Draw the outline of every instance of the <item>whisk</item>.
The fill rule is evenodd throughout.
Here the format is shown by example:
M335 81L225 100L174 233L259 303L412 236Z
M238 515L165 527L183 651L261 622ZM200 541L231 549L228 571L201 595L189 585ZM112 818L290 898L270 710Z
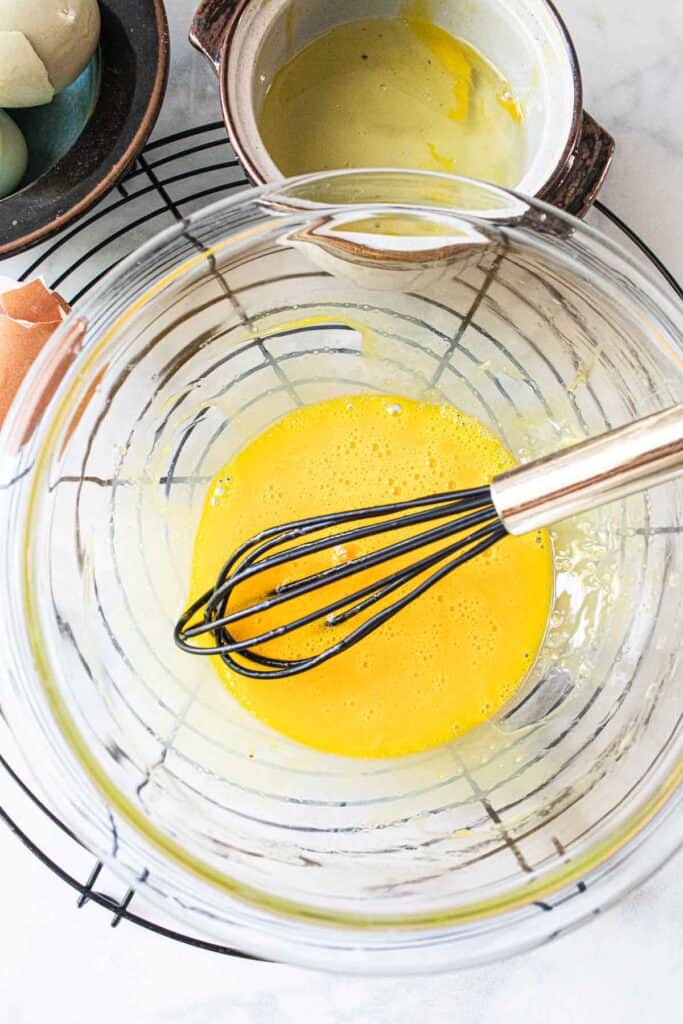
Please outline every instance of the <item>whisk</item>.
M225 563L214 585L186 610L175 626L174 638L181 650L198 655L219 655L232 670L251 678L281 678L308 671L360 642L449 574L508 536L531 532L670 479L683 472L683 405L677 405L497 476L490 485L462 491L453 491L372 507L319 515L266 529L243 544ZM257 575L324 551L364 539L429 524L437 524L350 560L285 583L247 607L234 606L237 588ZM236 639L230 631L234 624L316 591L426 548L432 549L411 563L327 603L321 598L320 608L245 639ZM321 619L330 628L352 623L348 631L314 655L289 659L268 656L261 647ZM372 614L353 626L353 619L374 608ZM214 643L204 646L206 636L213 637Z

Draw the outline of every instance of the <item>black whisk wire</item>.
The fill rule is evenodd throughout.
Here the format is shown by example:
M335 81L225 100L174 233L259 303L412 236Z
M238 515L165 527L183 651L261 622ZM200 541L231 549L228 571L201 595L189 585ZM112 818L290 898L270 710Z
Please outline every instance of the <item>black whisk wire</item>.
M267 529L243 544L225 563L214 586L189 606L176 625L174 633L176 644L187 653L220 656L231 669L254 678L281 678L306 671L342 653L370 634L454 570L488 549L507 534L494 508L489 487L484 487L309 518ZM371 537L443 519L445 523L321 571L283 584L261 601L230 611L227 607L237 587L257 575L320 552ZM304 615L240 641L228 631L231 625L440 541L464 533L457 541ZM448 559L451 559L405 594L380 609L326 649L306 658L288 659L270 657L254 649L325 618L327 627L341 626ZM211 634L215 642L212 646L191 642ZM334 528L359 522L363 524L335 532ZM324 536L309 540L304 539L322 531Z

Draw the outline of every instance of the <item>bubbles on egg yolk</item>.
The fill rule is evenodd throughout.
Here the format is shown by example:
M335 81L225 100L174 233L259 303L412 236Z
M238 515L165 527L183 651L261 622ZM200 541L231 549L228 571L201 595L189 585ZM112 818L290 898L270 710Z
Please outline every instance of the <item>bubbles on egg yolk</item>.
M287 679L251 680L233 673L217 658L212 660L220 677L234 698L266 724L300 742L329 753L363 757L387 757L416 752L448 742L496 714L515 692L528 672L544 634L552 597L553 575L550 546L543 532L523 537L509 537L448 576L355 647L307 673ZM192 576L193 595L211 586L227 556L248 538L267 527L321 513L408 499L441 491L480 486L515 463L498 439L476 420L451 407L371 394L324 401L292 412L254 440L218 473L210 486L195 543ZM240 600L251 601L288 579L356 558L379 545L376 538L367 538L323 551L297 573L290 564L258 580L252 593L245 585ZM267 646L268 653L281 657L303 657L327 647L337 630L348 632L349 626L331 627L315 623ZM287 616L296 604L296 617L350 592L348 581L290 603ZM275 611L259 615L259 631L277 624ZM374 571L377 579L405 563L393 562ZM379 540L385 545L405 535L401 531ZM351 585L357 589L370 578L359 574ZM241 635L253 634L253 619Z

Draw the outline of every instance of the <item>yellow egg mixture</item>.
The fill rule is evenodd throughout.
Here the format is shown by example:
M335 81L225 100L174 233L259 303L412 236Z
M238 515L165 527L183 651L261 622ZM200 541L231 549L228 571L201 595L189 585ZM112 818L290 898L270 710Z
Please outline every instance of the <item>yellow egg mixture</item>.
M525 678L543 638L554 586L550 544L544 532L522 537L507 537L481 556L452 573L355 647L306 673L285 679L252 680L231 672L219 658L212 659L220 678L235 698L264 723L302 743L329 753L367 757L390 757L419 751L448 742L491 717L506 703ZM242 542L267 527L326 512L357 508L485 484L515 462L499 440L476 420L449 406L384 396L364 395L329 400L296 410L262 433L219 471L209 488L195 543L192 576L192 596L211 588L225 560ZM357 556L378 546L376 538L365 538L348 549L336 547L294 565L273 570L239 590L241 606L272 591L280 583ZM322 649L350 627L314 623L261 649L278 657L301 657ZM350 591L348 581L283 605L289 617L301 615ZM282 621L282 608L232 627L239 639ZM354 577L354 589L387 573L387 565ZM383 545L407 535L402 531L381 539Z
M340 25L307 46L278 71L268 89L260 113L259 126L265 145L278 168L286 175L341 168L366 167L403 167L455 173L508 186L517 186L523 175L525 144L522 108L503 76L478 51L425 18L408 16L401 18L363 20Z

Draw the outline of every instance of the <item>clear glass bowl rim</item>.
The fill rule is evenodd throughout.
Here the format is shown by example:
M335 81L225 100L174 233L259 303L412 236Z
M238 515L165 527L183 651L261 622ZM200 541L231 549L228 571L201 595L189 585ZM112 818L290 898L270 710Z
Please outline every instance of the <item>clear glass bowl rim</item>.
M530 947L583 920L645 880L683 846L683 752L673 771L648 804L646 810L596 852L575 861L565 870L547 874L537 886L528 886L523 897L478 910L468 917L441 915L433 921L437 953L426 966L414 964L421 943L405 945L405 935L430 923L423 920L373 922L333 917L317 920L308 908L258 899L258 894L242 892L232 896L240 906L239 918L250 920L250 904L255 910L254 921L272 911L285 920L285 937L253 938L250 953L333 970L352 969L374 974L395 970L434 970L479 963ZM540 201L499 187L439 173L375 169L368 171L325 172L257 188L249 188L204 208L152 238L111 270L84 303L56 332L26 377L3 427L2 437L10 438L59 364L77 318L94 315L107 291L135 265L152 257L194 225L209 223L215 213L285 195L290 187L343 177L390 175L464 183L494 196L556 218L588 242L601 262L608 258L632 275L646 291L661 318L681 326L673 329L683 339L683 315L649 268L644 269L616 243L576 219ZM66 735L70 731L46 684L22 666L27 695L37 684L59 722L65 749L60 752L86 772L82 780L85 786L94 784L100 799L103 795L139 838L139 852L170 869L195 870L162 835L151 835L122 794L117 798L99 776L82 745ZM40 776L34 781L52 800L80 840L105 863L168 910L168 902L115 857L91 821L86 822ZM23 466L30 465L41 449L51 422L51 417L82 367L77 359L63 376L40 426L20 453ZM561 912L529 918L524 912L532 900L544 900L577 881L589 882L590 898L569 901ZM10 722L20 740L23 732L22 715L38 713L35 705L29 709L14 693L10 702ZM396 948L385 956L379 953L367 964L356 955L368 942L368 933ZM493 221L477 212L446 210L474 226L491 227ZM506 935L493 952L486 945L492 931L502 927ZM360 209L382 206L381 201L354 204ZM200 881L220 889L207 872ZM535 235L538 250L550 243ZM423 210L432 213L439 205L424 205ZM520 229L505 223L506 234ZM9 595L10 580L3 583ZM131 850L138 845L131 837ZM296 932L296 950L291 944ZM177 266L171 275L180 276Z

